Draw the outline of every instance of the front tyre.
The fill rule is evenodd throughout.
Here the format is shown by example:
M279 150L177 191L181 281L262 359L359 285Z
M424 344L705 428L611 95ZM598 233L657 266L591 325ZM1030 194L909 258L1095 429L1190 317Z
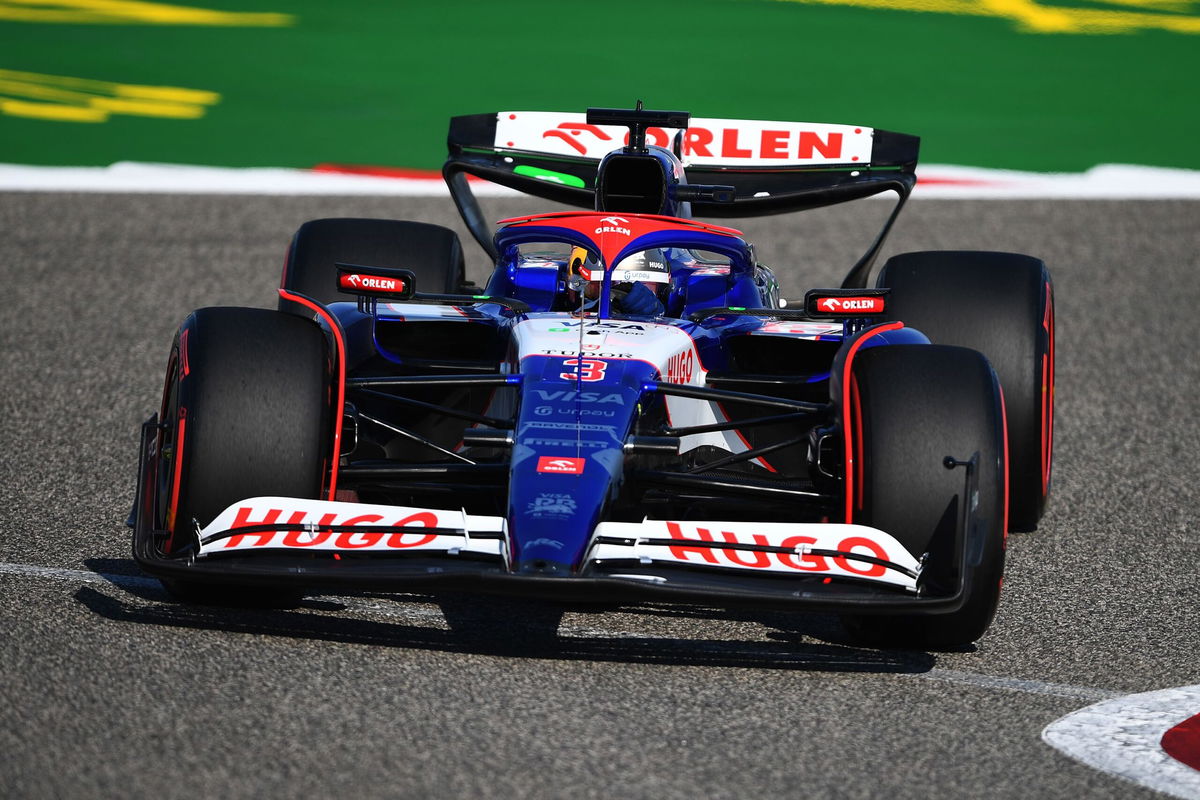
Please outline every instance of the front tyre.
M854 457L850 479L852 521L878 528L897 538L914 556L929 554L919 586L931 597L952 595L964 578L969 592L962 607L953 613L888 616L846 615L842 620L856 637L871 644L934 648L961 648L981 637L991 623L998 603L1005 547L1005 434L1000 386L987 360L978 352L963 348L932 345L894 345L864 349L852 362L851 381L843 401L844 424ZM946 457L965 462L976 456L976 497L965 497L966 467L946 468ZM960 541L964 502L974 505L974 532ZM966 575L961 575L961 547L967 546Z
M159 460L156 513L156 527L169 532L165 555L179 555L195 544L194 532L236 501L257 496L278 496L316 499L320 494L331 447L330 369L325 335L314 322L271 310L215 307L196 310L181 326L172 347L160 419L163 425L157 447ZM244 603L261 601L263 593L235 587L172 579L163 583L172 596L188 602ZM276 591L270 595L286 603L297 598Z

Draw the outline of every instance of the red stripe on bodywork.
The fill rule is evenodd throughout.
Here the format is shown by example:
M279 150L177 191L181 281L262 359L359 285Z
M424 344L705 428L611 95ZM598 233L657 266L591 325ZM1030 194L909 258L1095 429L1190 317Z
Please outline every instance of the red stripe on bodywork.
M303 305L325 320L332 333L335 343L338 379L335 405L334 409L335 413L334 436L330 459L331 463L328 493L328 499L332 501L336 499L338 474L345 402L345 378L346 348L340 325L325 307L302 295L293 293L281 287L278 294L285 299Z
M1052 458L1053 434L1054 360L1054 315L1051 285L1047 282L1045 286L1046 298L1046 310L1043 323L1048 338L1047 353L1042 356L1042 417L1041 421L1042 491L1043 498L1048 493Z
M168 412L168 402L172 385L182 378L179 374L181 357L179 352L186 347L186 328L180 336L180 349L173 349L168 361L158 416L160 426L165 425ZM174 486L170 503L167 509L164 521L169 534L165 543L166 550L169 554L173 539L173 524L176 513L175 506L178 494L179 468L178 454L182 451L178 446L172 460ZM157 482L157 471L162 469L162 459L163 441L167 434L167 430L161 426L156 437L155 454L156 473L153 481L148 481L147 485ZM152 499L149 507L154 508ZM185 410L179 407L179 413ZM179 428L175 433L179 434Z
M843 397L843 421L845 493L845 506L844 523L849 524L853 521L854 478L859 469L856 463L852 431L854 422L847 418L847 412L855 399ZM854 393L851 372L853 359L864 341L878 334L904 328L903 322L895 321L870 328L863 332L851 345L843 365L842 385L844 393Z
M855 454L855 479L856 483L855 500L855 508L861 511L864 501L863 442L862 427L861 396L856 375L852 375L851 378L853 418L854 422L854 440L856 445Z
M1001 441L1003 450L1002 454L1003 472L1003 518L1004 546L1006 550L1009 526L1009 466L1008 437L1006 405L1003 387L1000 386L1000 396L1002 431Z
M183 406L178 408L178 423L174 445L173 470L171 495L166 517L166 527L169 533L165 548L169 554L172 549L181 484L182 469L186 427L186 410Z
M1200 713L1182 722L1167 731L1163 736L1160 743L1164 751L1173 758L1196 770L1200 770Z

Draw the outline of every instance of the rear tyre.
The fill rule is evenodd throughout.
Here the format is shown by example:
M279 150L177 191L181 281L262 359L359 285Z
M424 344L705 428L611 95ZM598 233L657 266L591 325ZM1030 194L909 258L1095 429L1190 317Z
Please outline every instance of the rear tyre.
M319 497L330 448L330 372L325 336L314 322L269 310L242 308L206 308L195 311L183 322L172 348L160 418L164 424L158 444L159 462L157 525L172 534L165 546L167 555L178 555L194 543L194 525L205 526L232 503L254 496L281 496L313 499ZM164 579L167 592L185 602L294 604L300 594L281 590L257 591L240 587Z
M303 294L323 304L353 299L336 289L336 263L407 269L415 274L417 291L428 293L457 293L466 281L463 253L458 237L452 230L436 225L418 222L378 219L333 218L313 220L303 224L293 238L284 267L281 284L282 288ZM312 311L280 297L279 310L310 317Z
M1041 260L1024 255L992 252L936 251L901 254L888 260L876 283L892 290L888 299L888 316L925 333L933 343L968 347L983 352L1000 378L1006 405L1010 467L1009 522L1012 531L1035 531L1046 505L1050 489L1053 430L1054 342L1054 302L1050 275Z
M855 636L871 644L941 648L964 647L982 636L994 616L999 597L1005 546L1005 443L1000 391L994 372L980 353L963 348L932 345L896 345L864 349L853 361L851 386L846 388L842 407L862 418L846 421L856 456L852 521L877 528L895 536L914 556L928 555L920 586L928 597L954 594L960 581L959 526L964 502L975 502L976 535L968 535L967 573L968 595L962 609L948 614L887 616L847 615L842 620ZM966 467L946 468L945 457L967 462L977 453L977 498L965 498Z

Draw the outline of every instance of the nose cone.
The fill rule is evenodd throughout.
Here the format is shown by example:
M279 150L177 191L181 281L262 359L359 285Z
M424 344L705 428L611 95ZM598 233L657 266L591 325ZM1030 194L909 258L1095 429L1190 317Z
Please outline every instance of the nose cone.
M549 479L522 465L515 466L510 481L510 491L517 497L529 497L528 501L513 504L509 517L509 531L514 570L522 574L566 576L583 557L608 485L608 475L602 475L598 464L592 464L588 472L597 473L586 482L574 476L554 476Z
M520 560L516 565L515 572L522 575L549 577L565 577L571 575L571 565L567 563L554 561L538 558Z
M508 523L513 570L525 574L568 576L583 562L593 530L607 501L617 490L623 459L622 450L612 445L616 437L603 430L605 441L591 440L592 447L580 448L580 456L563 459L545 456L520 443L515 445L510 477L510 500ZM544 464L566 459L574 465L570 473L546 472Z
M641 387L654 371L652 364L632 358L607 357L579 347L580 331L564 319L521 323L529 330L522 341L522 368L526 382L511 455L507 520L512 571L522 574L565 577L573 574L585 560L592 533L608 503L620 493L624 463L623 446L637 414ZM614 330L594 324L599 340ZM584 377L579 367L584 364L596 374ZM646 336L645 327L638 327L638 336Z

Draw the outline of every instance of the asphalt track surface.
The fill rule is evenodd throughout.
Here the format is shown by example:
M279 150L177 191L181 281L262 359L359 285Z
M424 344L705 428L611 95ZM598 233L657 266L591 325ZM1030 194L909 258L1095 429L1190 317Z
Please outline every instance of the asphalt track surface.
M1200 302L1200 201L913 201L885 252L962 247L1038 254L1051 265L1058 299L1058 405L1054 498L1040 531L1011 537L1004 597L996 623L975 648L960 652L881 651L854 646L833 617L669 607L579 609L465 597L319 596L292 610L232 610L175 606L132 563L124 520L131 504L138 426L156 406L174 326L194 307L213 304L271 305L284 247L299 223L319 216L393 216L458 225L449 200L2 193L0 200L0 336L0 795L7 797L688 797L1161 797L1071 760L1040 741L1044 725L1089 703L1123 694L1200 683L1200 532L1197 528L1200 361L1190 343ZM835 284L885 205L870 201L857 211L755 220L743 226L791 290ZM534 206L494 201L486 206L495 218ZM470 243L475 278L484 268Z

